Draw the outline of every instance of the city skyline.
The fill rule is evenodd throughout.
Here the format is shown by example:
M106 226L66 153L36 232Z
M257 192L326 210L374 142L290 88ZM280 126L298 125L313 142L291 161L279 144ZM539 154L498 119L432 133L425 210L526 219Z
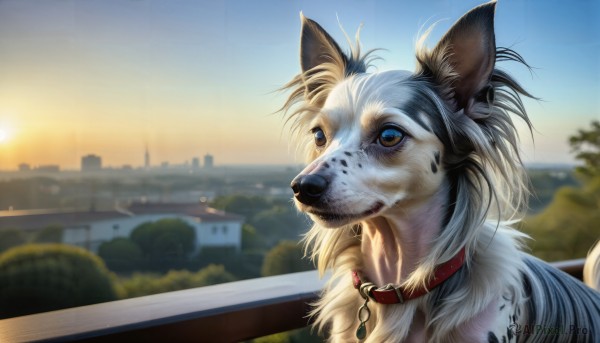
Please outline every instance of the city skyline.
M215 167L215 156L208 153L203 155L203 162L201 165L199 156L193 156L189 159L182 161L175 161L172 165L172 161L161 161L153 165L151 162L151 154L147 148L144 152L144 162L138 165L129 163L120 165L108 165L103 163L103 158L101 155L92 153L86 154L80 157L80 162L77 169L65 169L68 170L78 170L84 172L92 172L106 170L121 170L166 168L188 168L192 170L197 169L209 169ZM59 164L44 164L38 165L22 162L15 169L22 172L37 171L51 171L56 172L62 169ZM1 172L8 170L0 170Z
M111 166L144 165L143 149L150 149L154 162L191 160L200 151L209 151L219 159L219 165L244 164L290 165L300 162L289 143L283 116L277 113L287 94L276 91L299 71L298 58L300 11L319 22L342 46L347 47L340 23L350 35L364 22L361 37L364 49L385 48L376 53L385 60L375 62L377 70L414 69L414 42L419 32L436 22L429 40L430 47L460 15L483 1L448 2L440 0L419 2L375 1L302 1L290 3L272 0L257 2L230 1L210 2L149 0L137 1L62 1L4 0L0 5L0 170L16 170L21 162L33 165L59 165L65 169L78 169L81 156L92 153L102 156L104 164ZM534 69L530 70L514 63L500 64L542 101L526 99L525 103L535 128L533 140L520 122L524 161L530 163L574 163L566 138L600 117L600 23L600 4L590 0L573 3L505 0L497 4L496 27L497 45L515 48Z

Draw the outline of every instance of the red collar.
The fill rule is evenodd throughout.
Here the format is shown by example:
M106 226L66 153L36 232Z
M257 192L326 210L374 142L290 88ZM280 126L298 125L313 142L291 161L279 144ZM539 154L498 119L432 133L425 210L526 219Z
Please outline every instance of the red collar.
M453 275L457 271L461 268L464 263L465 257L465 248L463 247L452 259L440 265L436 268L434 276L426 286L418 288L411 292L401 287L397 287L390 284L379 288L371 282L366 282L362 281L357 270L353 270L352 274L354 286L364 298L366 294L377 303L386 304L391 304L404 303L405 301L415 299L428 293L433 289L441 284Z

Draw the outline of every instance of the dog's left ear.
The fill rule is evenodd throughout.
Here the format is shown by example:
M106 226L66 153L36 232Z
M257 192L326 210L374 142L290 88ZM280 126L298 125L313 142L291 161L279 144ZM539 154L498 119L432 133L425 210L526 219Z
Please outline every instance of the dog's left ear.
M475 119L485 115L481 110L481 105L488 107L488 102L493 101L493 90L490 85L491 77L494 68L496 51L494 29L495 0L471 10L457 21L442 38L431 52L420 52L417 57L420 66L426 73L431 75L442 89L442 95L448 101L455 111L463 109L465 114Z

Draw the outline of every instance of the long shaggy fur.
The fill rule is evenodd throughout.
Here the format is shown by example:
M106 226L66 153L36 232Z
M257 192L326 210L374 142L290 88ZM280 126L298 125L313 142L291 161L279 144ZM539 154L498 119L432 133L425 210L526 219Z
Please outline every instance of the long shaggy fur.
M590 287L596 289L600 289L600 240L595 245L590 251L587 257L583 272L583 278L586 284Z
M598 338L600 305L600 296L581 283L573 281L571 277L564 273L531 256L525 256L526 267L523 273L523 278L526 286L528 321L515 328L523 335L524 342L564 342L573 339L579 342L596 342Z
M441 231L418 266L401 284L411 290L423 286L433 277L436 266L449 260L465 246L467 254L466 266L427 295L400 305L373 306L371 318L367 324L369 334L365 342L399 342L409 336L411 328L407 323L413 322L420 311L426 314L425 325L429 342L459 342L466 336L456 330L474 315L483 311L501 295L504 302L496 305L513 326L499 333L509 342L589 341L600 335L600 295L521 251L524 235L507 226L516 221L523 212L528 194L527 184L519 153L518 133L511 117L520 118L532 129L520 96L532 97L510 75L496 68L492 70L489 85L477 96L480 100L458 110L453 89L457 75L448 57L452 54L442 49L429 50L424 46L424 36L417 45L417 71L404 82L414 91L415 109L424 114L431 128L444 147L443 161L449 192L448 210ZM315 224L305 236L306 252L316 263L321 275L330 270L332 274L312 314L319 330L329 329L333 342L355 341L354 332L357 324L356 311L364 302L353 288L349 270L363 268L361 249L362 228L360 223L328 230ZM329 61L301 73L285 86L291 93L283 108L289 115L296 146L306 149L305 156L309 162L318 157L312 148L311 125L334 86L344 80L361 80L367 70L370 54L361 55L358 41L347 58L329 57ZM573 326L587 329L591 334L570 336L566 334L551 337L536 335L527 330L529 325L548 328ZM514 61L526 64L520 55L508 48L497 48L495 56L496 61ZM490 328L490 333L497 332L496 328Z

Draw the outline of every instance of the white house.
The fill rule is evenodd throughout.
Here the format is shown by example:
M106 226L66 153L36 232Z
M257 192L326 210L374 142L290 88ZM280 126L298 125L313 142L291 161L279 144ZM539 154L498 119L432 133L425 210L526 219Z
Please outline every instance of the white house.
M79 246L97 253L99 245L116 237L128 237L135 227L141 224L167 218L174 218L183 220L194 228L196 236L196 252L208 247L232 247L238 252L241 248L242 226L244 218L238 215L217 210L200 203L134 203L126 208L109 211L58 211L54 210L4 211L0 214L0 228L17 228L30 231L38 230L51 225L58 225L64 228L62 238L63 243Z

